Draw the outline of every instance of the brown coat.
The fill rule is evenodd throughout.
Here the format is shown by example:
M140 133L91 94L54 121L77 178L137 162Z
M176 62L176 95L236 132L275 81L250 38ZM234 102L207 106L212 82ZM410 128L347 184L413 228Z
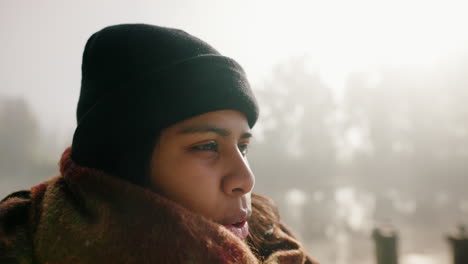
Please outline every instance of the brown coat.
M222 226L191 212L178 204L144 188L126 182L98 170L79 167L70 160L68 149L61 159L61 174L27 191L16 192L4 199L0 204L0 263L43 264L70 263L83 264L118 263L138 264L153 263L309 263L315 263L279 220L270 200L257 195L253 195L253 213L251 221L251 233L248 244L241 241ZM266 231L265 226L271 227Z

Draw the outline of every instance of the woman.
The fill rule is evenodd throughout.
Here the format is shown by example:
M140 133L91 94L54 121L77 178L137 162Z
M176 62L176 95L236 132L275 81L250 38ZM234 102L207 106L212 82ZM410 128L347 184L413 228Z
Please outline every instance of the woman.
M77 125L71 147L65 150L60 161L60 174L26 191L12 193L0 203L0 263L271 263L315 263L305 252L301 245L281 222L271 199L252 194L255 179L246 158L252 128L258 118L258 107L242 68L233 60L220 54L205 42L180 30L141 24L125 24L105 28L92 35L86 45L83 56L81 90L77 110Z

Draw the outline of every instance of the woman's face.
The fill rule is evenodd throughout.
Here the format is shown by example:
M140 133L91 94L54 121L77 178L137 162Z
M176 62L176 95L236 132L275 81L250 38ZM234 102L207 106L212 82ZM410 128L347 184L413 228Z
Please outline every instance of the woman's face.
M229 110L223 110L203 114L181 122L163 130L158 143L153 152L151 164L151 186L157 192L195 212L226 226L245 221L251 213L251 193L254 186L255 178L249 166L246 156L247 149L251 138L250 129L244 115L237 111Z

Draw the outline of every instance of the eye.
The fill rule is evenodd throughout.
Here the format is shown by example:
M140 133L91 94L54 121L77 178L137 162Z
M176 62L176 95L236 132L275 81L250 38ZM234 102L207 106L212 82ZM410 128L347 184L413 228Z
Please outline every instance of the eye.
M239 150L243 156L246 156L247 152L248 154L248 150L249 144L247 143L241 143L243 144L239 144L238 147Z
M218 152L218 144L214 141L210 141L210 142L198 145L192 147L192 149L196 150L205 151L209 151Z

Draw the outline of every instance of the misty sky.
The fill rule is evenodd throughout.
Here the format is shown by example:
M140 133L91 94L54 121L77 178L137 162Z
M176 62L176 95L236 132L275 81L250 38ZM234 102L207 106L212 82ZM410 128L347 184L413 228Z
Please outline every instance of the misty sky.
M180 28L205 40L225 55L235 58L243 65L255 87L259 87L275 64L283 62L294 56L308 56L310 60L310 69L321 72L323 77L337 89L347 72L358 70L372 71L373 67L380 64L431 64L447 53L456 53L466 44L468 36L465 32L468 7L463 1L373 1L369 0L351 1L262 1L249 0L226 1L214 0L186 1L178 0L153 1L147 0L128 1L116 0L93 1L89 0L72 1L53 0L1 0L0 7L1 48L0 53L0 95L18 95L27 97L46 132L52 130L59 137L68 137L75 125L75 109L79 94L81 55L87 38L96 31L111 24L140 22Z

